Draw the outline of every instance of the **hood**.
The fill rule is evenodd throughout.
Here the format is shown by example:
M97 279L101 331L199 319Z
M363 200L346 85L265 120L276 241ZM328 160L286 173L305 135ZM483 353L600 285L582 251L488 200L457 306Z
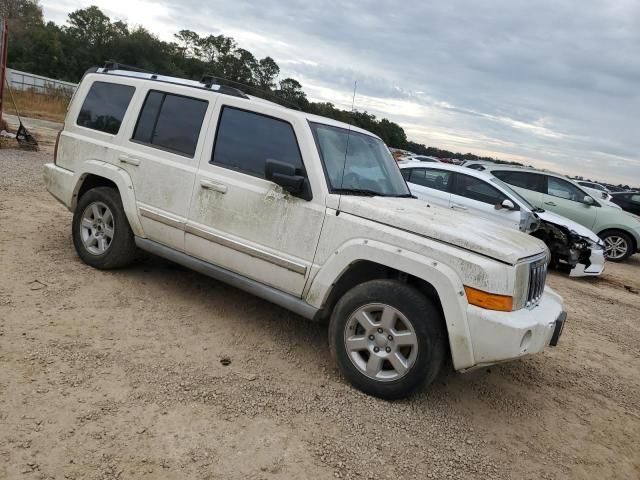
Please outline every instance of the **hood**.
M599 238L596 234L586 227L558 214L546 210L543 212L536 212L539 218L547 222L557 225L563 226L579 235L579 236L587 238L596 243L600 242Z
M372 221L398 228L411 233L462 248L512 265L524 258L536 255L547 250L543 242L527 234L469 214L435 206L421 200L408 198L364 197L343 195L341 199L340 210Z

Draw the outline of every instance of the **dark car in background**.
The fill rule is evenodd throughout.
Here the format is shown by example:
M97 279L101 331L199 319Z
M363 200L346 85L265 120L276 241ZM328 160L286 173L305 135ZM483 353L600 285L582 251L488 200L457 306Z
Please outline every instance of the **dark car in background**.
M640 192L615 192L611 193L612 198L611 201L616 204L620 206L623 210L640 216Z

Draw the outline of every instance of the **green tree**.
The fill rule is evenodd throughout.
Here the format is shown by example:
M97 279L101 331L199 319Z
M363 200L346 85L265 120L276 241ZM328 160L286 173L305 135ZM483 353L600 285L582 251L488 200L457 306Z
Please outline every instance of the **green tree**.
M276 91L275 94L286 102L297 106L303 109L308 106L308 101L300 83L296 80L291 78L287 78L279 81L279 87Z
M276 87L275 81L280 72L280 69L276 62L270 57L265 57L259 61L257 66L255 69L255 82L258 87L264 90L270 91Z

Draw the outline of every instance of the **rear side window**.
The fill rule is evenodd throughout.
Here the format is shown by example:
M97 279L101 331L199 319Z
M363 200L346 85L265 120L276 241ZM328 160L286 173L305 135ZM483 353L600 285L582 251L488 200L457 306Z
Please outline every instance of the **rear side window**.
M259 114L225 106L221 114L211 163L243 172L257 177L264 178L265 172L265 164L267 159L277 160L291 164L298 169L304 170L303 164L296 137L292 127L288 122Z
M491 173L496 177L508 184L525 189L542 193L546 193L546 189L544 176L539 174L515 171L492 171Z
M417 168L412 170L409 182L415 184L442 191L447 191L451 176L451 172L447 171L435 170L421 168Z
M460 174L456 174L456 179L454 191L454 194L485 203L493 205L501 204L506 197L502 192L480 179L466 175Z
M135 90L133 86L102 82L94 82L90 88L86 96L77 119L77 125L110 134L116 135L118 132L127 109Z
M207 108L208 102L204 100L156 91L150 91L146 98L137 123L132 140L174 153L190 157L194 156L196 147Z

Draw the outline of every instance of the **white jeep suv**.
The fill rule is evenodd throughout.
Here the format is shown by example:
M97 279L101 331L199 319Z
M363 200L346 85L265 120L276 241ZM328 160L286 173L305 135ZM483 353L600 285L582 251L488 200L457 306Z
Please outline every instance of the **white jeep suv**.
M123 267L134 260L137 249L145 250L252 293L312 320L329 320L329 347L346 378L362 391L384 398L399 398L432 381L448 358L457 372L534 353L558 342L566 317L561 297L544 286L550 253L542 242L525 234L414 200L388 149L378 137L356 127L289 109L205 79L201 82L130 71L116 64L87 71L70 105L53 162L44 168L47 190L73 213L72 238L80 259L100 269Z

